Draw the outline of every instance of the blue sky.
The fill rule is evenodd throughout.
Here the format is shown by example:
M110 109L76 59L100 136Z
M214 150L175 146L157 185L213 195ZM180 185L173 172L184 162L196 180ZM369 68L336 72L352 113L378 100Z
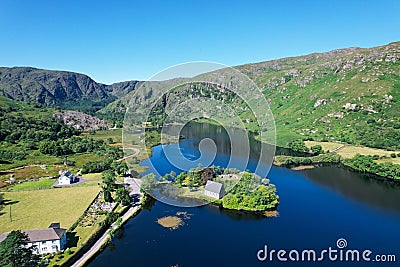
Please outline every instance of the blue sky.
M31 66L48 69L68 70L88 74L97 81L107 83L135 79L144 80L161 70L175 64L191 61L209 61L222 63L228 65L236 65L341 48L353 46L368 47L381 45L400 40L400 0L386 1L351 0L339 1L300 1L206 1L167 1L70 1L59 0L55 1L4 0L0 2L0 66Z

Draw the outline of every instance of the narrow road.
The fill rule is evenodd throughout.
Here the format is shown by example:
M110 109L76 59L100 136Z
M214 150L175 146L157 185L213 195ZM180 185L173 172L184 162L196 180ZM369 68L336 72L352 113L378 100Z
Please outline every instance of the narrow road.
M128 180L129 185L132 190L130 194L134 201L129 209L122 217L122 223L128 220L133 214L139 210L143 195L140 191L141 180L132 178ZM116 230L117 226L114 222L109 229L105 232L101 238L96 241L96 242L81 258L71 265L73 267L78 267L83 265L100 250L103 245L108 241L110 237L109 234L112 228Z
M120 159L116 160L117 162L125 160L129 158L137 156L140 152L140 150L135 148L129 148L132 149L136 152L134 154L126 156Z

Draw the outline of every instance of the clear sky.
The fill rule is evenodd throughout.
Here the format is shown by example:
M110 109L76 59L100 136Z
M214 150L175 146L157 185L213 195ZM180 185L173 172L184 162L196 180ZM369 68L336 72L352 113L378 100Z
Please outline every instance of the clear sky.
M338 0L251 1L221 1L215 0L192 1L188 0L172 1L117 1L28 0L0 0L0 66L31 66L48 69L68 70L88 74L97 81L105 83L136 79L145 80L157 72L172 65L190 61L211 61L231 65L236 65L354 46L369 47L381 45L400 40L400 1Z

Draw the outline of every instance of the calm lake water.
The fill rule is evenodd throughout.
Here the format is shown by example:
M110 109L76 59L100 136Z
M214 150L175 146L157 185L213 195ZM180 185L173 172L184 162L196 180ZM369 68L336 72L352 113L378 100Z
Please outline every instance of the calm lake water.
M399 246L400 234L400 187L369 179L359 174L335 167L324 167L300 172L273 166L268 176L276 186L281 199L278 209L280 216L275 218L266 218L254 214L224 210L211 205L191 208L176 207L156 201L128 222L113 239L112 243L88 265L92 266L187 266L191 267L218 266L399 266L400 256ZM373 257L377 254L396 254L398 263L354 262L332 262L328 261L313 263L279 262L275 256L273 262L267 261L262 262L257 259L257 252L267 244L269 250L274 249L296 250L313 249L318 252L329 247L337 249L336 242L340 237L347 240L347 249L371 250ZM205 136L216 140L218 152L213 164L225 166L229 160L230 151L225 138L213 126L206 129L201 125L186 129L186 139L182 140L179 145L182 152L188 158L199 158L198 143ZM177 230L164 229L156 222L158 218L175 214L184 210L192 216ZM150 159L141 164L149 166L151 160L159 173L164 174L173 170L179 172L166 159L161 146L156 146ZM252 171L257 162L257 155L252 155L246 168ZM167 146L178 146L178 144L171 144Z

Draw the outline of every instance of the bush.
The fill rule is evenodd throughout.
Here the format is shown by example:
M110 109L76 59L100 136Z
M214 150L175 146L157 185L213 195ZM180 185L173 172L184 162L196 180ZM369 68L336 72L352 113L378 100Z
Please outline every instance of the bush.
M303 140L297 140L290 142L288 145L289 148L296 152L307 152L309 151L305 144Z
M322 146L320 145L315 145L311 147L311 152L312 150L313 155L318 155L322 153L323 151Z

